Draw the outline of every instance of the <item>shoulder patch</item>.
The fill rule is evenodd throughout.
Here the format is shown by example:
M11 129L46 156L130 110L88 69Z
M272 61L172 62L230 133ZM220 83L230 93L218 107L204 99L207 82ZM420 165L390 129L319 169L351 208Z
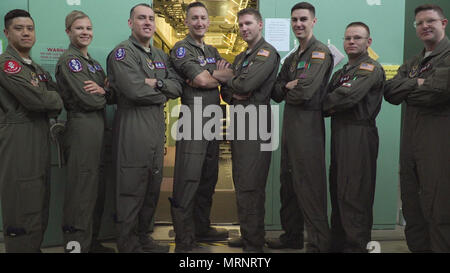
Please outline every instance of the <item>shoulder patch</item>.
M260 49L257 54L257 56L261 56L268 57L270 55L270 51L264 49Z
M185 47L179 47L176 51L176 57L180 59L184 57L185 57L186 53L186 51Z
M78 59L74 58L72 59L70 59L68 63L69 69L73 72L79 72L83 70L82 64L81 63Z
M22 69L22 66L20 64L13 60L8 60L4 65L4 72L8 73L9 74L15 74L19 73Z
M123 60L125 58L126 54L125 48L118 48L115 53L115 59L118 60Z
M375 68L375 66L371 64L367 63L361 63L360 67L359 68L359 69L368 71L372 72Z
M313 59L318 59L325 60L325 56L326 56L325 52L319 51L313 51L311 57Z

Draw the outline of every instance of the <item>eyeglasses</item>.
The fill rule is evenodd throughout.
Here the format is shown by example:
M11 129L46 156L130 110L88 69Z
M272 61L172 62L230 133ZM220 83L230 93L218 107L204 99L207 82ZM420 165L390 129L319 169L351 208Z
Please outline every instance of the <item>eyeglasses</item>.
M434 23L438 21L442 21L442 19L428 19L428 20L416 22L413 22L414 28L416 28L420 26L423 26L425 22L428 25L432 25Z
M344 37L343 39L344 41L349 42L353 39L354 41L358 42L363 39L368 39L368 37L355 36L351 37L353 36L347 36L349 37Z

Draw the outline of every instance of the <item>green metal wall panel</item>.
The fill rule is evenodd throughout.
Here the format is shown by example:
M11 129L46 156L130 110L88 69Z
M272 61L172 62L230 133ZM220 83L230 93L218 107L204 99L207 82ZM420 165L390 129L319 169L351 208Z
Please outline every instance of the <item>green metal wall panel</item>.
M151 1L133 0L82 0L78 1L68 0L63 1L47 0L29 0L29 10L36 23L36 34L37 40L32 52L32 58L54 75L55 66L60 53L59 49L66 49L70 43L65 31L65 16L74 9L84 11L91 19L94 31L93 41L89 47L89 51L92 57L100 62L104 69L106 69L106 58L110 51L120 42L127 39L131 33L127 24L130 8L136 4L145 2L151 4ZM43 245L58 245L62 243L62 236L61 225L66 172L65 168L59 169L57 165L56 149L52 146L52 168L50 213L49 222ZM115 186L113 178L114 169L111 165L111 135L109 130L106 134L106 171L107 187L105 207L102 222L101 238L107 238L115 236L114 213L114 190ZM107 119L108 127L112 128L114 106L107 106ZM66 120L66 116L63 112L58 119Z
M405 0L380 0L380 5L376 5L377 1L351 0L313 0L309 2L315 6L318 21L314 28L314 36L326 44L329 40L344 54L342 38L347 24L353 21L362 21L369 25L373 40L372 49L381 57L377 60L384 65L400 65L403 60L403 45ZM400 109L384 102L377 120L380 139L378 162L377 180L374 209L374 227L379 229L394 228L397 219L398 185L398 163L400 116ZM279 215L280 203L279 191L280 149L273 153L271 171L268 181L266 209L266 229L280 229L280 219ZM259 8L263 18L290 18L290 11L293 5L301 1L291 0L281 1L259 0ZM330 154L330 121L326 118L326 154L327 166L329 166ZM294 47L295 37L291 31L290 42L290 50ZM344 60L335 70L341 68L348 60ZM282 58L289 52L280 52ZM280 120L280 133L282 123ZM279 110L283 110L282 104Z

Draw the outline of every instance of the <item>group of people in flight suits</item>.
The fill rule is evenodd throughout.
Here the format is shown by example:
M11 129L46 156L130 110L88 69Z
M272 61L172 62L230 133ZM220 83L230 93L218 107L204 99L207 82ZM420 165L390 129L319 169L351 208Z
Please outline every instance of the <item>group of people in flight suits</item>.
M104 161L105 104L116 104L113 131L113 152L116 187L117 249L121 252L169 252L169 246L155 241L148 233L157 206L162 178L165 134L164 105L169 99L181 98L182 105L192 110L220 104L220 99L234 106L266 106L269 111L257 112L255 117L245 116L245 124L256 123L258 127L271 125L270 100L285 102L281 138L281 221L284 232L279 238L266 240L264 229L265 188L272 152L260 149L268 140L261 137L231 140L232 166L241 236L227 241L230 247L242 247L245 253L262 253L263 247L303 249L305 226L307 234L306 252L367 252L367 243L371 241L372 215L379 143L376 122L383 98L394 105L404 104L405 110L402 127L400 158L400 175L402 206L406 223L405 233L408 246L412 252L450 252L450 141L450 40L444 35L448 20L438 5L424 4L415 9L415 25L418 38L424 43L424 50L403 64L394 78L386 81L383 67L369 56L368 49L372 43L369 26L362 22L352 22L345 28L344 47L349 62L333 74L333 56L328 47L314 37L313 29L317 21L315 7L308 2L299 2L291 8L291 28L301 46L286 58L279 72L280 57L276 49L262 38L263 21L260 13L252 8L241 9L237 15L240 34L248 46L231 64L221 57L217 49L203 42L209 26L208 9L199 1L187 5L185 23L188 30L186 37L175 44L169 55L151 45L151 39L156 30L154 10L147 4L138 4L131 9L128 24L131 30L130 37L116 46L107 57L107 72L87 51L93 37L93 26L87 14L76 10L66 16L66 32L71 43L57 63L54 83L49 73L31 59L30 51L35 42L34 21L27 11L15 9L5 15L5 30L8 46L0 58L0 187L4 237L6 252L39 252L47 225L49 208L50 132L60 125L56 120L64 106L68 117L61 140L67 171L62 227L65 245L77 241L81 252L115 252L99 243L98 237L105 198ZM229 235L226 229L212 227L209 219L219 166L219 141L214 139L192 137L177 140L171 212L175 234L175 252L202 252L198 242L227 240ZM328 221L324 117L331 117L331 159L329 182L332 209L330 226ZM180 130L194 134L194 117L191 126ZM201 129L211 118L203 118Z

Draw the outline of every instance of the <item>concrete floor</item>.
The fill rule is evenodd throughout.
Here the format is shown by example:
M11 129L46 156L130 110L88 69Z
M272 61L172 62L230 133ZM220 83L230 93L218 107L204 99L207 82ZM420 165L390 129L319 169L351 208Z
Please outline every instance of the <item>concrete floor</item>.
M376 230L372 231L372 240L380 242L381 249L381 253L410 253L405 242L404 229L402 226L397 226L396 230ZM150 235L155 239L170 244L170 252L173 253L175 249L173 227L170 225L155 225L154 232ZM226 242L217 242L215 243L201 243L202 248L197 252L204 253L242 253L242 248L232 248L228 247ZM298 250L291 249L279 250L275 250L267 248L264 248L264 252L269 253L304 253L306 249ZM218 226L218 227L227 228L230 232L230 237L236 237L240 235L239 226L234 225ZM57 247L42 248L43 253L63 253L64 251L62 246ZM280 231L266 231L266 238L277 238L282 232ZM114 241L107 241L103 243L106 246L116 248L116 245ZM0 253L4 253L5 251L3 240L0 241Z

